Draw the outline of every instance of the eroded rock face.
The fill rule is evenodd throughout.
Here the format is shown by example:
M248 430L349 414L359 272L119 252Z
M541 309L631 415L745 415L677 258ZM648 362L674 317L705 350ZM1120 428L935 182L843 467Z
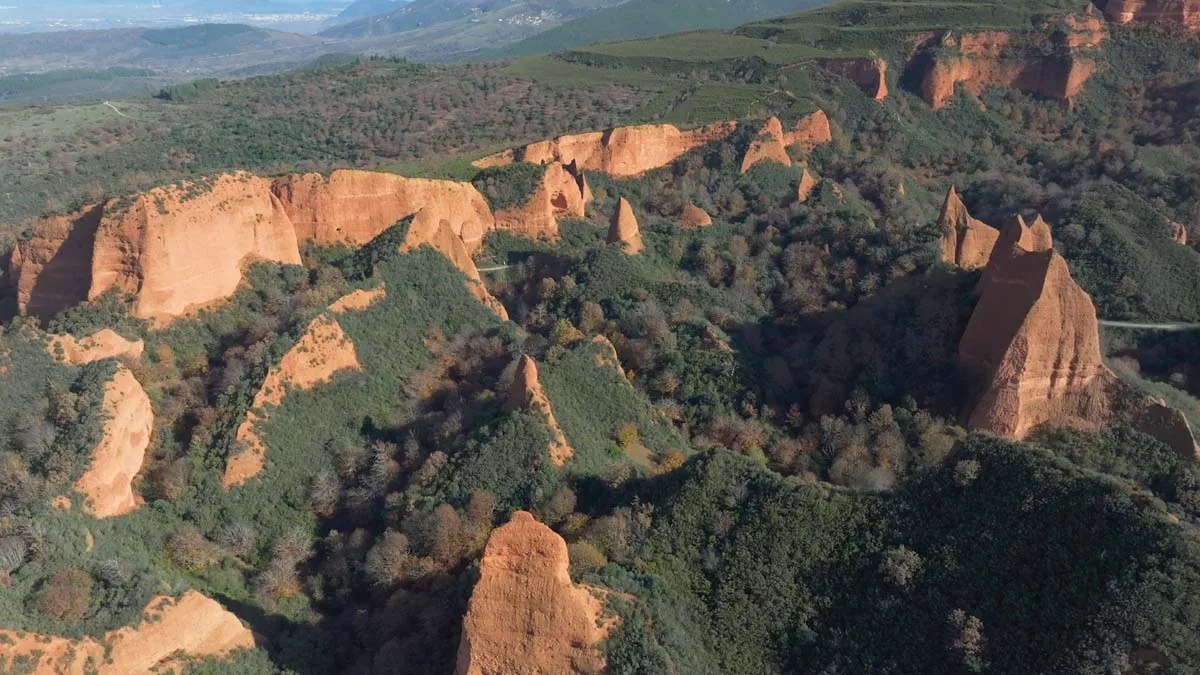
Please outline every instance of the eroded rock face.
M547 166L538 188L526 203L518 208L496 212L496 227L511 230L524 236L557 239L559 232L559 217L584 218L586 204L591 201L592 195L585 178L574 166L555 162Z
M1192 32L1200 32L1200 0L1098 0L1096 4L1103 8L1104 16L1110 21L1119 25L1123 25L1135 22L1150 22L1174 25Z
M1019 440L1040 424L1087 429L1098 429L1108 418L1107 386L1113 378L1102 363L1095 309L1090 297L1072 280L1065 260L1053 249L1033 250L1002 240L997 246L988 265L986 283L981 285L981 296L960 344L960 360L986 384L969 417L969 426Z
M821 145L832 142L832 129L828 117L825 112L819 110L798 120L793 127L784 137L785 143L789 146L798 146L807 152L811 151Z
M755 164L768 161L778 163L788 167L792 166L792 161L787 151L788 144L785 140L781 122L777 117L771 116L766 122L756 138L752 142L743 158L740 169L743 174L749 171Z
M1014 44L1014 36L1007 32L993 31L959 34L947 32L937 38L938 44L921 77L921 97L934 109L942 108L953 98L956 85L961 85L975 97L989 86L1014 87L1026 92L1061 100L1068 100L1077 96L1096 69L1096 61L1091 52L1107 38L1107 32L1101 19L1090 12L1079 16L1059 17L1031 33L1019 36L1030 43L1030 48L1024 49Z
M93 451L88 467L73 488L85 497L85 511L98 518L107 518L124 514L137 509L138 500L132 489L132 481L141 469L153 433L154 418L150 400L131 372L120 365L111 381L106 385L102 404L105 417L101 441Z
M305 390L329 381L340 371L361 369L353 342L346 336L340 324L327 313L316 318L297 342L268 373L242 423L236 431L236 440L245 448L228 460L222 482L226 489L243 484L263 470L268 448L257 432L257 427L269 418L269 408L279 404L290 387ZM357 296L352 300L339 301L341 313L347 311L350 305L357 304L362 296Z
M386 297L386 288L383 284L371 289L362 289L356 290L341 298L329 307L329 311L335 314L339 314L351 311L362 311Z
M410 251L427 244L442 254L467 277L468 290L503 321L507 321L509 317L505 308L501 302L489 293L472 258L461 238L455 234L449 223L445 221L435 222L418 214L410 228L404 245L400 248L404 251Z
M597 646L606 636L606 630L599 625L602 603L586 589L576 586L570 581L567 545L562 538L525 511L517 511L508 523L492 532L480 564L480 578L474 589L464 621L455 675L599 675L605 668L604 658Z
M1168 225L1170 229L1170 233L1173 240L1182 245L1186 246L1188 243L1188 232L1186 227L1181 223L1174 221L1168 221Z
M129 675L156 672L160 669L180 665L179 656L196 657L220 657L238 649L255 647L254 635L232 614L215 601L195 591L188 591L178 599L162 596L154 597L147 606L138 625L109 632L100 640L89 638L77 640L12 631L0 631L0 644L4 644L4 655L11 659L20 658L29 659L34 663L29 675Z
M943 204L939 224L942 234L940 242L940 252L941 260L965 269L978 269L986 266L1000 234L998 230L972 217L958 195L955 189L951 187Z
M806 202L819 182L806 166L802 172L797 188L797 202L802 203Z
M387 173L339 169L326 178L318 174L307 174L277 179L271 189L279 199L295 228L297 238L301 243L312 242L322 245L343 244L354 246L365 244L403 219L418 213L437 223L445 219L471 252L478 250L485 235L494 225L493 216L483 196L471 184L451 181L409 178Z
M607 241L611 243L622 243L626 251L632 254L641 253L645 248L636 217L629 202L623 196L619 201L618 207L611 221L610 229Z
M50 337L48 349L52 355L67 363L80 365L108 358L139 359L144 350L143 340L128 340L109 328L105 328L89 336L79 339L69 335L55 335Z
M708 143L728 138L736 128L735 122L723 122L684 132L672 125L647 125L616 128L607 131L565 136L532 144L486 157L473 164L480 168L499 166L521 161L543 164L558 163L576 165L579 170L603 172L618 177L632 177L669 164L685 153Z
M711 226L713 221L710 215L702 209L692 203L688 203L682 210L677 222L681 227L695 228Z
M886 77L888 65L885 59L878 58L834 58L818 60L818 64L822 69L846 78L853 82L868 96L877 101L882 101L886 99L889 93Z
M295 232L279 200L272 195L266 180L242 172L218 177L208 182L159 188L134 198L127 207L112 201L106 206L96 235L91 267L91 286L87 298L94 299L113 289L134 296L133 315L162 323L233 295L242 280L243 265L256 259L293 264L301 263Z
M563 466L574 453L573 449L568 443L555 418L550 403L539 382L536 363L529 355L522 355L518 365L505 407L507 412L526 408L536 411L545 417L547 426L552 438L548 451L551 461L557 466Z
M54 216L36 219L29 223L33 236L26 241L19 242L12 255L9 274L14 280L18 313L49 320L66 308L87 300L91 281L91 263L95 237L103 211L102 205L93 205L66 216Z

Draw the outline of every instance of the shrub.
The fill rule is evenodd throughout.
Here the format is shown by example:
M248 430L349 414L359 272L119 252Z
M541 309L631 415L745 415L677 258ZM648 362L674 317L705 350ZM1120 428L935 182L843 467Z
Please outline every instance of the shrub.
M57 573L45 581L37 596L36 605L38 612L46 616L66 621L77 621L83 619L87 614L94 582L91 576L79 569L68 569Z

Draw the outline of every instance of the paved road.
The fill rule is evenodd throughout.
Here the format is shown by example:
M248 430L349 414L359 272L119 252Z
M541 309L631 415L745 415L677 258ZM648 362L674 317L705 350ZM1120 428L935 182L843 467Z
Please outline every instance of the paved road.
M1200 330L1200 323L1147 323L1118 321L1098 320L1099 325L1108 327L1141 330L1149 330L1167 332L1179 332L1193 330Z

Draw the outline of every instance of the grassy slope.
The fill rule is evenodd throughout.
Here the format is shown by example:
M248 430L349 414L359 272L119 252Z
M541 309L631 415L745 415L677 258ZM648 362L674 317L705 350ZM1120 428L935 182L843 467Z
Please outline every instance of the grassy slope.
M523 41L504 50L505 55L519 56L551 52L597 42L645 37L698 29L731 27L747 21L780 14L822 4L822 0L743 0L737 3L724 0L633 0L620 6L598 12L565 24Z

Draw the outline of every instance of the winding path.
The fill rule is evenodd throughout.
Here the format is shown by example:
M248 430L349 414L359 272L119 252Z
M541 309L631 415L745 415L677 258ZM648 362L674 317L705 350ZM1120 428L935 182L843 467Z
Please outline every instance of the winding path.
M1140 330L1149 330L1165 332L1180 332L1192 330L1200 330L1200 323L1184 323L1180 322L1168 323L1150 323L1134 322L1099 320L1098 324L1102 326L1116 328Z

